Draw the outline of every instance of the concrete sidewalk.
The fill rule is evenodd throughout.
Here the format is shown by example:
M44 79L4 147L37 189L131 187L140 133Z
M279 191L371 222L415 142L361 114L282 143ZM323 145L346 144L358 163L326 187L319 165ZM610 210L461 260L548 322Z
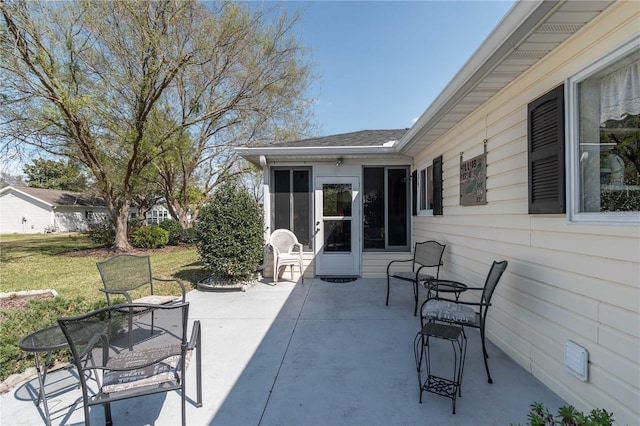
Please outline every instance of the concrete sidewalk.
M461 396L456 403L456 415L452 414L451 399L424 392L422 405L418 401L419 391L413 351L413 340L419 328L419 319L413 316L413 297L410 285L397 285L391 295L390 306L384 304L386 280L362 279L349 283L331 283L309 278L304 283L280 282L275 286L265 280L244 293L207 293L196 291L188 293L191 320L200 319L203 333L203 408L197 408L187 401L187 423L195 425L437 425L493 425L526 424L530 403L543 402L553 412L566 403L488 341L489 365L495 384L488 384L482 359L479 335L476 330L468 330L468 346ZM114 425L174 425L180 423L180 396L174 392L112 403ZM0 397L0 425L44 425L42 410L34 404L33 390L38 388L35 378L18 386ZM84 424L82 402L66 408L80 397L80 390L72 389L52 396L49 403L54 425ZM434 346L435 360L446 369L443 374L450 374L451 345ZM187 377L187 398L195 398L195 367L190 366ZM93 407L90 414L92 424L104 424L103 408ZM63 371L48 377L54 383L70 373Z

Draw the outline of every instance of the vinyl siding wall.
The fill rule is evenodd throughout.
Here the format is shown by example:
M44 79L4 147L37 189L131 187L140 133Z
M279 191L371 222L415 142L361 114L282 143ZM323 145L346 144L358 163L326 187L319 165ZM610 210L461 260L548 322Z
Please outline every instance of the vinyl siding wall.
M569 224L565 215L528 215L527 157L527 104L562 83L570 76L637 34L640 28L640 8L637 2L620 2L607 9L603 14L415 158L415 168L440 155L444 155L444 215L435 217L413 217L414 241L435 239L447 245L441 276L482 285L492 261L506 259L509 265L495 293L488 320L488 338L569 403L584 412L601 407L613 412L616 424L636 425L640 416L640 231L637 226ZM459 173L460 151L468 159L483 153L483 139L488 139L487 205L464 207L459 205ZM564 367L564 342L569 339L587 349L589 355L588 382L581 382ZM365 254L363 265L373 268L377 262Z
M13 190L9 190L0 195L0 233L4 234L17 233L23 234L43 233L46 227L53 225L53 212L51 206L36 200L21 193ZM22 221L24 216L27 221Z

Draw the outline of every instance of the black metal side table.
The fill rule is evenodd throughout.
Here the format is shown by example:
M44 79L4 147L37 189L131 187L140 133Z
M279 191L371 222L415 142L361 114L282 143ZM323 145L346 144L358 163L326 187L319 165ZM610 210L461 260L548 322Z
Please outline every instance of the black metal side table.
M42 401L47 424L51 424L50 416L45 389L45 383L48 372L51 372L51 357L54 352L68 348L68 343L59 326L55 325L34 332L22 338L19 343L20 349L28 352L32 352L34 356L39 385L38 395L36 405L40 405ZM40 364L38 354L42 352L47 352L47 356L43 365ZM68 364L61 368L72 368L72 364ZM76 382L75 386L79 385Z
M461 395L461 383L466 353L466 337L461 327L452 325L430 322L425 325L416 336L414 342L414 349L420 392L420 403L422 403L422 393L425 391L434 393L452 399L453 407L453 414L455 414L455 407L456 397ZM431 367L431 358L430 354L431 346L428 340L432 338L442 339L450 341L453 347L454 357L453 374L450 378L446 378L432 374ZM426 377L423 382L422 374L424 363Z

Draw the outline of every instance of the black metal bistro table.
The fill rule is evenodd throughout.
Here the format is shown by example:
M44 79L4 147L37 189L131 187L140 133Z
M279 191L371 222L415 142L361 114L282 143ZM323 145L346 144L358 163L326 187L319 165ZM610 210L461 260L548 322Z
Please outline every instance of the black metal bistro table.
M55 370L50 370L51 364L51 357L54 352L68 348L68 343L60 327L56 324L55 326L51 326L34 332L22 338L19 343L20 349L34 354L35 363L39 384L38 396L36 406L42 401L47 424L51 424L50 416L45 389L45 385L47 373ZM47 352L47 356L43 365L40 364L38 353ZM71 368L71 364L68 364L60 368Z
M457 300L461 293L465 292L468 288L466 284L457 281L440 279L428 281L423 284L427 290L437 293L441 292L444 293L454 293Z

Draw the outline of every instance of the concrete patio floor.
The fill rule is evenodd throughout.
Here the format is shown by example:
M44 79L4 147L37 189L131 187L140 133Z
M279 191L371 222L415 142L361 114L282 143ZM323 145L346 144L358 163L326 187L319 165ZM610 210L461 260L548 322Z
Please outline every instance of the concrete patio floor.
M413 316L413 297L410 285L399 283L392 289L390 307L384 304L386 281L382 279L360 279L350 283L329 283L316 278L299 283L283 280L275 286L269 281L260 282L245 293L220 293L192 291L186 296L190 304L190 320L200 319L203 332L203 407L197 409L190 398L195 399L195 364L187 370L187 423L194 425L319 425L493 425L526 424L531 402L542 402L553 412L566 403L488 341L489 363L494 383L488 384L482 360L480 338L476 330L468 330L468 346L462 386L462 397L456 401L456 415L452 414L452 400L424 392L422 405L418 401L419 391L413 351L413 340L419 328L419 319ZM180 395L174 392L112 403L114 425L174 425L180 423ZM38 380L34 379L20 384L0 397L0 425L35 425L44 423L43 411L34 404L33 390ZM80 390L73 389L53 395L49 403L53 425L84 424L82 403L66 407L80 397ZM451 372L451 345L432 345L437 367L443 365L445 376ZM90 412L92 424L104 424L104 409L95 406ZM49 377L53 383L69 372L62 371Z

